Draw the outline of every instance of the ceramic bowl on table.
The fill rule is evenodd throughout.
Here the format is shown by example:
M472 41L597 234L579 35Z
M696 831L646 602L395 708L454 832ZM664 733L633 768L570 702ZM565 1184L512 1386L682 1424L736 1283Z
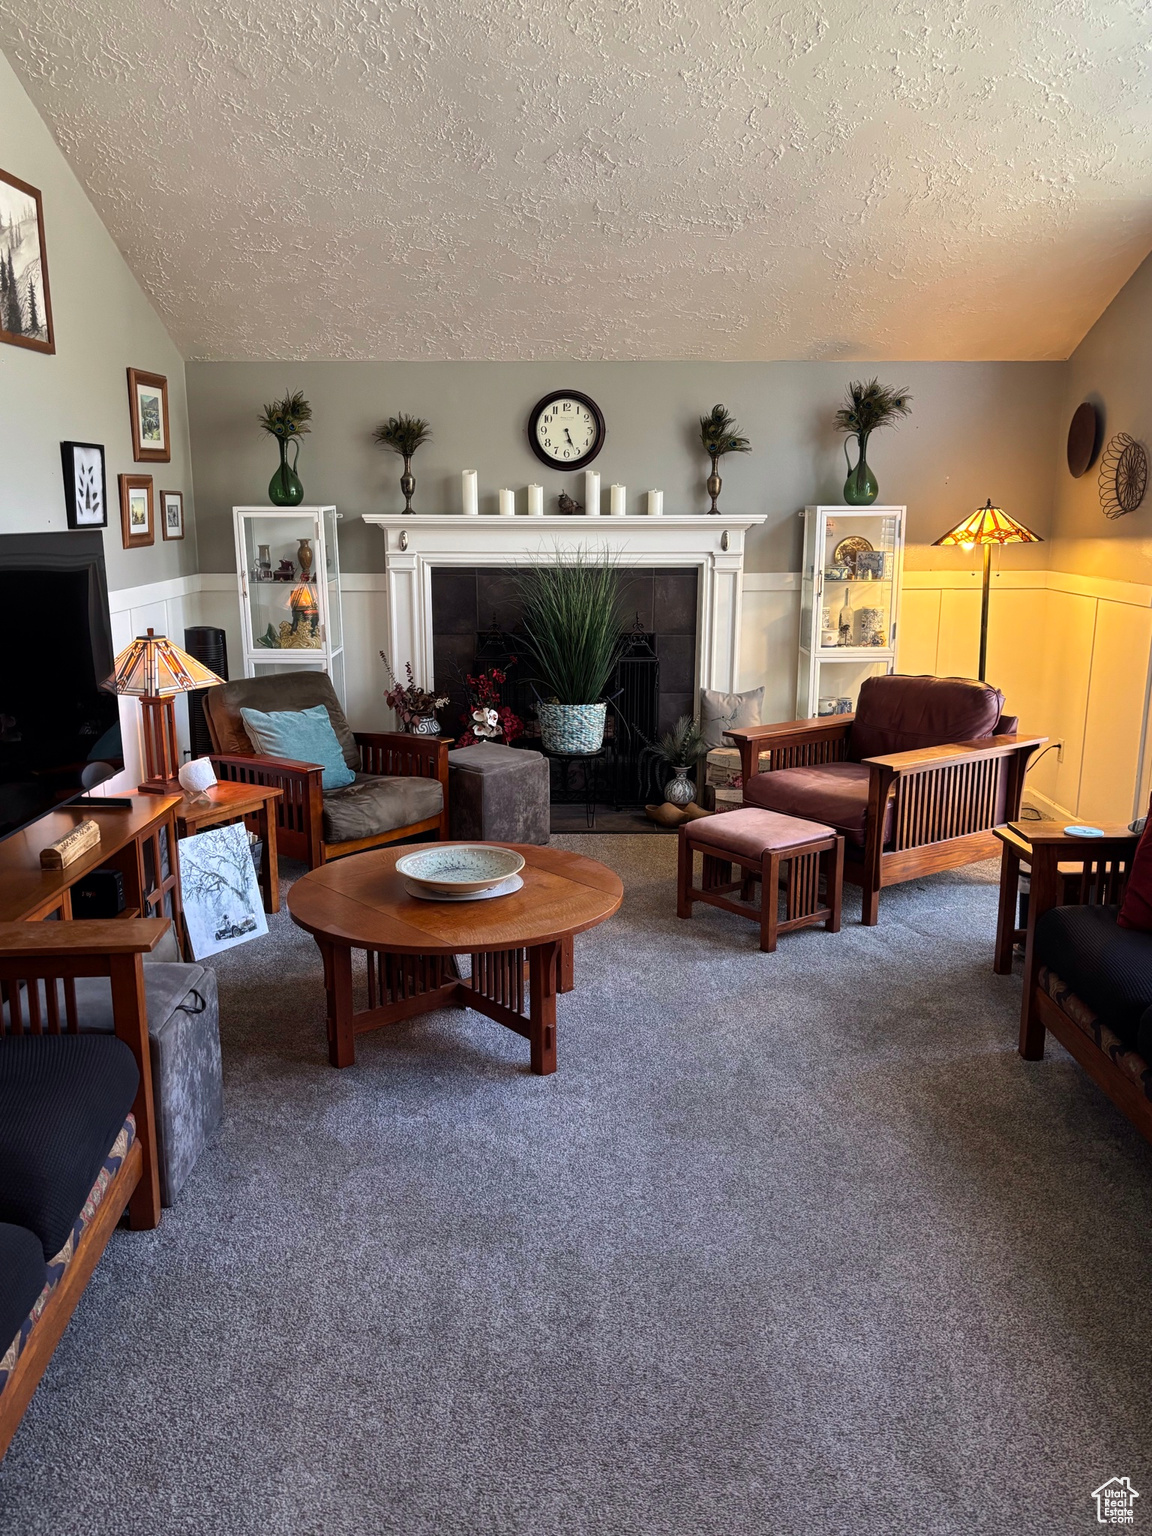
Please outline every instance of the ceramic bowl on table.
M442 844L421 849L405 855L397 861L395 868L399 874L431 894L454 897L478 894L502 884L520 873L525 863L524 857L510 849L490 844Z

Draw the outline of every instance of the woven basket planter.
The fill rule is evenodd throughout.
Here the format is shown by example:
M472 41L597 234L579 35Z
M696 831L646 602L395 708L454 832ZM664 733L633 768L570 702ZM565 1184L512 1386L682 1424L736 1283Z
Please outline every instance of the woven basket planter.
M573 754L598 752L603 743L606 720L606 703L587 705L564 705L539 702L536 711L540 727L542 743L546 751Z

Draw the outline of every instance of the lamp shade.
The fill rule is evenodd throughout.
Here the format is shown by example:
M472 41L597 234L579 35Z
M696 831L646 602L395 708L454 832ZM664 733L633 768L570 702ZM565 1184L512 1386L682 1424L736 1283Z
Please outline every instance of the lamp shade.
M933 542L938 546L962 546L969 548L978 545L1043 542L1041 537L1014 519L1002 509L993 506L989 498L985 505Z
M320 612L315 588L307 581L296 586L290 595L289 604L293 611L302 614L312 614Z
M165 637L149 629L145 635L136 637L116 658L114 672L100 686L106 690L121 695L149 698L162 698L199 688L217 685L223 681L212 671Z

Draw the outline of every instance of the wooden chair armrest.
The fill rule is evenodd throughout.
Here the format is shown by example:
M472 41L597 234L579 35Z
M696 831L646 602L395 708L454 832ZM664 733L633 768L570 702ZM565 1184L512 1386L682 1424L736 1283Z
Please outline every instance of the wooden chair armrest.
M801 720L749 727L736 727L722 734L740 750L742 779L746 783L758 773L760 754L766 751L773 754L773 766L789 766L794 748L804 757L804 749L811 748L816 761L828 760L842 754L850 733L853 715L845 714L813 720ZM775 756L778 752L784 755L785 762L777 764Z
M416 776L436 778L447 784L448 769L447 760L450 740L442 736L424 736L400 732L354 732L354 738L360 750L363 772L396 776Z
M47 961L61 959L70 961L115 955L148 954L155 949L171 925L169 919L82 919L63 922L0 922L0 959L13 960L26 958ZM107 974L106 966L96 974Z
M270 778L292 776L323 775L323 765L274 757L260 756L213 754L210 759L214 767L236 767L251 770L258 776L266 773Z
M938 768L949 764L985 758L1006 757L1020 751L1029 752L1046 741L1047 737L1001 736L877 756L862 760L864 765L887 770L893 774L927 768Z

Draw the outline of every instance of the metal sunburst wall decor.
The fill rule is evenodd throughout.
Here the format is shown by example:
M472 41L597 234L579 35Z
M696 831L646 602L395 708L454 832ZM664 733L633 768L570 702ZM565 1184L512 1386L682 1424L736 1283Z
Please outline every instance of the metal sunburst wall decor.
M1125 433L1118 433L1109 442L1102 456L1099 477L1099 490L1102 509L1106 517L1114 519L1137 509L1143 500L1147 487L1148 469L1147 455L1143 445Z

